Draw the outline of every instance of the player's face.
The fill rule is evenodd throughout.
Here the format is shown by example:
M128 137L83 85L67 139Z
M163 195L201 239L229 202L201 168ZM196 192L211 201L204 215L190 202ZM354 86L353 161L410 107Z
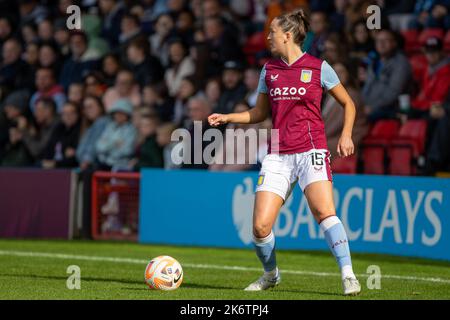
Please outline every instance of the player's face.
M271 52L275 55L280 55L283 50L285 44L287 40L285 34L281 28L278 24L278 19L274 19L270 25L269 34L267 38L269 42Z

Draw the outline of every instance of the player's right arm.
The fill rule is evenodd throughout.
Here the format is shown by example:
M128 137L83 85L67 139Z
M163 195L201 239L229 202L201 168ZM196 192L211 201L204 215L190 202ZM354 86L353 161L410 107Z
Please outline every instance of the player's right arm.
M230 123L234 123L249 124L258 123L263 121L269 116L270 112L270 103L267 95L268 89L265 81L266 71L266 67L265 64L261 71L257 90L258 94L256 106L250 110L241 113L219 114L215 113L209 116L208 120L211 126L217 126L223 124Z
M256 106L253 108L251 110L239 113L221 114L216 113L212 114L208 117L209 124L212 126L217 126L228 123L236 123L247 124L258 123L264 121L268 116L270 111L270 107L269 100L266 93L259 93L257 99Z

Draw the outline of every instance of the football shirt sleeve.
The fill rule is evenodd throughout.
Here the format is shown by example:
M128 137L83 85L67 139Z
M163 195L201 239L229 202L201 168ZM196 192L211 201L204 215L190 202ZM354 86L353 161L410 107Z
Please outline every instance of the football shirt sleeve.
M258 86L257 91L258 93L262 93L267 94L268 89L265 81L266 70L265 65L264 66L261 71Z
M321 68L321 84L325 89L329 90L331 89L340 83L340 81L336 73L332 67L325 61L323 61Z

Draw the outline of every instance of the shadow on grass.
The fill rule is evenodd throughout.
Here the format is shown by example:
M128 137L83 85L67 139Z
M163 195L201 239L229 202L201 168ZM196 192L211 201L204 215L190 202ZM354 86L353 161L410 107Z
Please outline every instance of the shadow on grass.
M183 283L181 286L181 288L195 289L206 289L225 290L238 290L240 289L230 287L218 286L208 285L189 283ZM132 290L151 290L146 286L142 288L129 287L125 287L121 289Z
M108 279L104 278L92 277L81 276L81 281L101 282L110 283L130 284L134 284L145 285L144 281L131 280L119 279ZM66 276L51 276L31 274L22 274L18 275L14 274L1 274L2 277L20 277L21 279L28 278L40 280L60 280L67 281L69 274L66 278Z

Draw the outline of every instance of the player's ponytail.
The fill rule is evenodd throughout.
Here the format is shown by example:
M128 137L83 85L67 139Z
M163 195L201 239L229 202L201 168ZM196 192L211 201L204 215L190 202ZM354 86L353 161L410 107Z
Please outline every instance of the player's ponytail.
M284 32L292 32L294 42L300 46L302 46L310 27L309 21L305 13L301 8L292 12L286 13L277 17L278 23L281 28Z

